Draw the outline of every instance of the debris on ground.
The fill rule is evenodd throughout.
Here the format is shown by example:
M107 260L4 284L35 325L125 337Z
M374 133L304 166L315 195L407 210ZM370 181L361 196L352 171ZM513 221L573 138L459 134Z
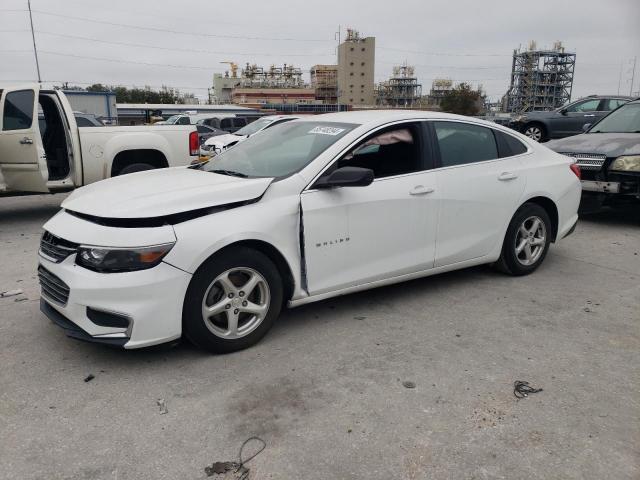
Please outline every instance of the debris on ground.
M355 316L354 319L357 320L364 320L368 317L364 316Z
M89 382L95 378L96 377L92 374L89 374L88 376L84 378L84 383Z
M234 478L237 480L245 480L248 478L250 471L245 465L247 463L263 451L266 447L266 442L260 438L253 436L244 441L239 452L239 458L237 462L232 461L220 462L215 462L211 465L204 468L205 474L209 477L216 475L223 475L229 472L233 472ZM252 441L260 442L260 447L252 455L245 459L243 459L243 451L246 445Z
M527 397L530 394L541 392L544 390L541 388L538 389L530 386L529 382L523 381L514 381L514 396L519 399Z
M0 292L0 298L4 298L8 297L15 296L19 295L23 293L23 290L21 289L13 289L15 290L11 290Z
M168 409L166 405L166 403L164 399L158 399L157 402L156 402L159 408L160 414L166 414L168 413Z
M14 298L14 302L21 302L26 301L29 299L26 297L20 297L15 299Z
M405 388L409 389L413 389L417 386L416 385L414 382L410 381L404 381L402 384Z

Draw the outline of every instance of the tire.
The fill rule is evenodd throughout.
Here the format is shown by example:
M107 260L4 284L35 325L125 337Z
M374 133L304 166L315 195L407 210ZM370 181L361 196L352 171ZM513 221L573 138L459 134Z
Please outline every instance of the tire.
M528 137L538 142L543 142L548 140L548 137L546 129L541 123L527 123L522 129L522 133Z
M143 163L135 163L126 166L119 172L117 176L133 173L143 171L154 169L155 167L149 164Z
M283 300L282 280L274 263L264 253L245 247L230 247L209 258L195 273L188 288L183 305L183 331L186 337L197 346L214 353L228 353L244 349L255 344L266 334L281 311ZM249 291L242 290L249 282L253 282L253 288ZM236 321L236 329L232 328Z
M553 228L550 218L545 209L535 203L525 203L515 213L508 227L503 244L500 258L495 265L498 269L510 275L519 276L531 273L537 269L543 261L548 251Z

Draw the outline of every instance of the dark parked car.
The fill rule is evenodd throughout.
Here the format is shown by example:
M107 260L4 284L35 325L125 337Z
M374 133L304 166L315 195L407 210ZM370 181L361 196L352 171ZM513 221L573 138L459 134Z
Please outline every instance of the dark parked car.
M620 107L591 127L583 134L549 142L545 145L557 152L574 158L581 169L582 175L583 200L581 206L583 211L596 209L603 205L616 205L639 202L640 198L640 98Z
M196 126L199 138L200 144L201 145L208 139L212 137L227 134L227 132L218 128L212 127L206 125L198 124Z
M248 124L247 119L243 117L225 117L221 118L213 117L197 121L199 122L197 123L203 125L223 130L227 133L233 133L240 129Z
M514 117L509 126L535 140L541 142L551 139L560 138L578 134L583 131L583 125L589 123L593 124L605 116L611 111L631 100L631 97L617 96L597 96L593 95L573 102L553 111L531 111Z

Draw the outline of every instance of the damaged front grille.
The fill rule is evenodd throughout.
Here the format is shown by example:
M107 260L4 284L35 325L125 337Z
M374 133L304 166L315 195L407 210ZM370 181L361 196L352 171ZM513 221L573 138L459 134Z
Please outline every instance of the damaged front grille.
M65 240L54 235L47 231L45 231L42 236L40 244L40 254L46 258L56 263L60 263L70 255L76 253L79 245L75 243Z
M38 268L38 276L42 291L42 295L51 301L61 306L66 306L68 300L70 289L68 285L58 277L40 265Z
M606 155L602 154L569 153L564 153L562 154L573 158L576 160L576 164L579 166L581 170L590 171L600 171L606 160Z

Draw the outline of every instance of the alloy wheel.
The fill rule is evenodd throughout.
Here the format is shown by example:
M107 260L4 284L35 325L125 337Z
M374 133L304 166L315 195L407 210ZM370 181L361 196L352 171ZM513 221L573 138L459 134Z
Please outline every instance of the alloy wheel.
M522 222L517 232L514 246L515 250L515 255L519 263L525 266L529 266L535 264L539 259L543 253L546 246L546 238L547 234L545 224L539 216L530 216Z
M542 138L543 134L542 130L540 127L536 126L530 126L525 130L524 134L528 137L538 142L540 142Z
M205 325L214 335L226 339L237 339L248 335L260 325L268 313L270 304L270 291L266 279L257 271L247 267L238 267L227 270L216 277L206 290L202 303L202 315Z

